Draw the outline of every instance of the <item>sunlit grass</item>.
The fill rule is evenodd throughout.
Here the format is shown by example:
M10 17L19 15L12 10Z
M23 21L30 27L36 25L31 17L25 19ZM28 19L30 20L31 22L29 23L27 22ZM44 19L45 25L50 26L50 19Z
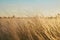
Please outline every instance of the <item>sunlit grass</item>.
M0 17L0 40L60 40L60 18L58 17L25 17L17 18L13 16L14 17Z

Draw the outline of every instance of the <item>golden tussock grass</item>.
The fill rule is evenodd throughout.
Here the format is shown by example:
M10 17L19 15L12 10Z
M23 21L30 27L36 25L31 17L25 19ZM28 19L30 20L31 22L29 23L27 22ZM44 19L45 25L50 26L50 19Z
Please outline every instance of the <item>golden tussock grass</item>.
M0 40L60 40L60 18L53 18L49 19L51 18L38 17L32 17L28 18L30 17L24 18L8 18L4 17L6 18L0 18Z

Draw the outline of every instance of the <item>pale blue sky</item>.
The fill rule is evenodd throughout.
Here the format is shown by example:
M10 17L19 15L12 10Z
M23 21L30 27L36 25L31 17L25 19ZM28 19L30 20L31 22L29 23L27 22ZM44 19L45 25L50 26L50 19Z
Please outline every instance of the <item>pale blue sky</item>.
M49 16L53 16L57 14L58 13L60 13L60 0L0 0L0 16L10 16L14 15L19 16L27 16L25 15L30 16L40 15Z

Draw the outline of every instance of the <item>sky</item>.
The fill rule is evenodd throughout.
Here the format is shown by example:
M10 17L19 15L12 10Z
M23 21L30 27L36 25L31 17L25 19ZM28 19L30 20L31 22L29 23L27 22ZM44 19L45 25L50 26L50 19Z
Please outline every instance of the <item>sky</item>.
M54 16L59 13L60 13L60 0L0 0L0 16L14 16L12 15L19 16L37 16L35 15L42 16Z

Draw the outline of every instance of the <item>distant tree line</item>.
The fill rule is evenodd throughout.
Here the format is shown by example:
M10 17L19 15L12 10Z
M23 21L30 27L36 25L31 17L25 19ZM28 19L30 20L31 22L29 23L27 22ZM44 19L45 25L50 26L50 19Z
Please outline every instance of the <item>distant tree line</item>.
M9 17L7 17L3 16L5 17L0 17L1 18L15 18L15 16Z
M51 18L49 19L55 18L59 18L60 17L60 13L58 13L55 17L49 16L51 17L45 17L47 18ZM11 16L13 17L7 17L3 16L5 17L0 17L1 18L21 18L19 17L15 17L15 15ZM23 16L22 18L24 18ZM36 16L35 15L35 17L36 17Z

